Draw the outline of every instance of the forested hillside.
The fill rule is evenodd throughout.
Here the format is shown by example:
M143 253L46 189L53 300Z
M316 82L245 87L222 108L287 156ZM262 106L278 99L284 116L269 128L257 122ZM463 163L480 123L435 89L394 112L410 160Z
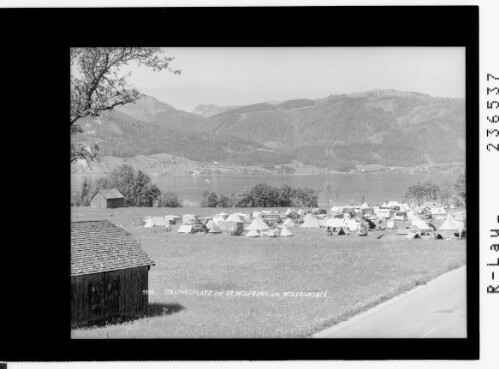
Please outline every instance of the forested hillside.
M267 165L287 164L296 159L306 164L345 170L357 164L374 164L412 166L427 163L463 162L465 157L465 106L464 99L437 98L422 94L390 90L374 90L368 92L345 95L335 95L316 100L298 99L275 104L264 103L232 108L210 105L208 110L198 109L198 114L181 111L150 97L143 98L133 105L128 105L97 119L87 121L85 129L88 142L98 141L102 147L102 155L131 156L141 154L166 153L183 156L192 160L229 162L244 165L254 164Z

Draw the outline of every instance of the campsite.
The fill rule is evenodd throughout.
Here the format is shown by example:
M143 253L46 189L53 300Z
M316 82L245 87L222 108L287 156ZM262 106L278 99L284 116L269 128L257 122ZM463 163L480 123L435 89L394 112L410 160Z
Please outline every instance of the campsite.
M371 230L363 237L345 227L346 234L342 236L334 232L328 237L325 226L344 222L348 219L335 218L330 209L324 218L303 214L297 219L286 219L277 225L293 235L286 237L276 232L275 236L262 236L262 231L252 230L250 226L261 217L252 217L253 213L264 209L162 208L141 208L131 207L112 209L84 207L72 207L72 221L100 220L106 219L130 233L155 263L150 269L148 286L149 310L147 316L127 321L110 321L105 324L83 326L72 330L72 338L274 338L306 337L432 279L466 263L466 239L453 238L451 229L443 231L445 239L430 239L423 230L416 233L411 220L394 221L394 226ZM231 229L219 223L215 232L178 233L181 227L192 221L186 213L198 215L200 219L211 217L216 220L216 213L245 214L243 234L231 235ZM460 220L435 214L437 228L461 225ZM288 208L271 208L283 218ZM245 237L250 232L258 233L256 237ZM410 233L420 234L415 238L406 237ZM165 227L167 217L174 220ZM463 209L452 209L457 214Z

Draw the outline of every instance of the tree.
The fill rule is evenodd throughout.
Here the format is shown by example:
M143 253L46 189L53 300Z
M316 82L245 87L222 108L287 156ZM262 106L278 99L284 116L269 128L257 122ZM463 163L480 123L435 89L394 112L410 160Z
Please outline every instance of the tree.
M216 193L208 191L204 191L202 195L202 198L201 207L207 207L211 208L213 207L217 207L218 203L218 197Z
M110 180L111 186L116 188L123 194L124 198L125 206L134 206L134 196L135 172L134 168L129 164L122 164L113 170L110 175Z
M456 194L457 199L464 204L466 204L466 176L465 174L461 174L456 181L454 185L454 190Z
M446 180L445 180L441 183L440 188L439 195L440 199L443 204L448 205L449 201L452 196L452 185L450 181Z
M99 116L102 112L111 110L120 105L124 105L136 101L141 95L138 90L129 85L128 78L131 73L120 75L120 68L132 62L151 68L155 71L168 70L175 74L180 74L180 70L174 70L169 66L174 58L162 55L161 48L145 47L116 47L112 48L70 48L71 73L70 77L71 101L70 125L71 143L71 164L82 158L88 162L96 159L99 147L96 143L92 149L81 142L77 142L75 137L84 131L79 123L82 118Z
M181 203L178 198L174 193L170 192L166 192L161 194L159 202L159 206L164 207L182 207Z

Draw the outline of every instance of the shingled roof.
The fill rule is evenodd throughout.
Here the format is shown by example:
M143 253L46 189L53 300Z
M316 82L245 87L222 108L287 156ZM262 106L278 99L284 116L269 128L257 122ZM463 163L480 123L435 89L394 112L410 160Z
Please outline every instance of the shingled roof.
M83 221L71 223L71 276L90 274L150 265L155 265L154 261L148 256L131 234L121 228L106 220L99 221Z
M102 194L106 199L113 199L120 198L124 198L124 197L118 189L114 188L112 189L102 189L97 192L98 193Z

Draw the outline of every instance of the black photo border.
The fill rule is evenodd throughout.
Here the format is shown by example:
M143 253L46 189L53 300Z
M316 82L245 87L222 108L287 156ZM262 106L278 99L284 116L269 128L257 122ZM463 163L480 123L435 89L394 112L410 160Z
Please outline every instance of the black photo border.
M44 147L44 156L51 158L51 181L57 182L57 196L53 196L50 206L55 217L64 216L65 222L46 232L34 226L26 235L25 245L33 245L28 253L21 251L22 264L13 263L17 286L30 286L28 294L24 287L9 294L11 312L2 318L9 340L0 349L0 361L193 360L392 360L416 359L447 360L475 360L479 358L479 223L478 212L479 137L478 40L479 6L405 6L311 7L296 7L120 8L0 9L0 33L6 37L3 41L17 55L13 61L4 54L3 61L24 71L23 77L14 80L12 93L22 97L27 87L38 90L38 97L30 107L20 106L24 115L21 122L30 122L32 128L28 140ZM472 216L467 222L467 317L468 338L464 339L163 339L83 340L70 338L70 258L69 237L70 207L69 126L66 122L69 115L69 48L95 46L222 46L281 47L285 46L408 47L466 47L466 138L467 210ZM35 165L32 170L42 180L46 178L47 167Z

